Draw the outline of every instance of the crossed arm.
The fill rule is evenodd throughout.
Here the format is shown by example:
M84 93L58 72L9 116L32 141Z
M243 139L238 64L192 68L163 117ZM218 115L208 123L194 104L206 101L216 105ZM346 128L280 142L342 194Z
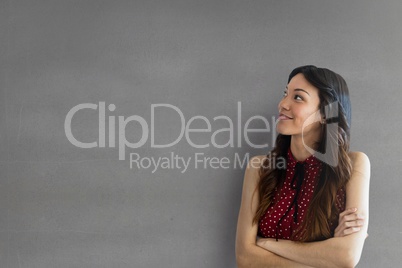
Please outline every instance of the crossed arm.
M236 239L236 255L238 267L354 267L359 261L367 232L368 224L368 203L370 168L370 164L366 155L362 153L352 153L351 157L353 165L353 172L350 180L346 187L346 207L350 208L340 215L340 221L335 233L335 237L323 241L304 243L282 240L277 242L273 239L260 239L256 241L257 231L258 225L251 223L258 204L258 192L255 191L259 179L258 172L258 168L249 165L246 170L243 186L242 200L239 215Z

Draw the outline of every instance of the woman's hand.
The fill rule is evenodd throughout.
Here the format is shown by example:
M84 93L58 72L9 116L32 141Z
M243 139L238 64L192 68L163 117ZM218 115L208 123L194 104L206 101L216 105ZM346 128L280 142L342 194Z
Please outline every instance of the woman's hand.
M336 228L334 233L334 237L341 237L349 235L356 232L360 231L364 223L364 218L356 212L358 208L349 208L342 212L339 216L339 222L337 228Z

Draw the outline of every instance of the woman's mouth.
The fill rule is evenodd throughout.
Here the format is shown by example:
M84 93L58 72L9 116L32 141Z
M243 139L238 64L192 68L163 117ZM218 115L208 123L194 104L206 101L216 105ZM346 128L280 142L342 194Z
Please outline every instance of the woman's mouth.
M283 114L279 114L278 120L291 120L292 118Z

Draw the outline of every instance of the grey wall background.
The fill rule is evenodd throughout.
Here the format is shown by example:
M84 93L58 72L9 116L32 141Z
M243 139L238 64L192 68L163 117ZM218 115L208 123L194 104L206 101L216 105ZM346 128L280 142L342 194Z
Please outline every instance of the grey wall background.
M402 260L400 246L402 242L401 186L401 108L402 34L400 29L402 5L399 1L105 1L39 1L17 0L0 2L1 38L0 187L0 267L235 267L234 245L236 224L244 169L196 169L193 164L184 174L179 169L161 170L153 173L148 169L130 169L128 161L119 161L117 148L79 149L67 140L64 130L64 120L69 110L77 104L106 102L116 104L116 110L106 114L117 116L140 115L150 124L151 103L168 103L180 108L187 119L201 114L211 120L213 131L228 126L226 122L212 121L213 116L224 115L236 120L237 102L241 102L243 121L254 115L273 116L290 71L296 66L311 64L332 69L343 75L350 87L353 108L352 149L365 152L371 159L372 168L369 233L359 267L398 267ZM196 152L210 156L233 158L235 153L253 155L266 153L271 148L255 149L245 145L237 147L193 149L184 138L176 145L165 149L151 148L150 140L139 149L127 149L127 154L135 152L145 157L169 156L171 152L184 157L193 157ZM92 109L75 115L72 125L74 136L85 142L96 141L98 137L98 113ZM156 116L156 139L167 144L178 136L181 125L176 113L167 111ZM129 141L138 141L142 129L135 123L127 126L126 134ZM254 143L271 142L271 134L256 133L249 136ZM209 143L211 134L203 133L192 136L195 143ZM228 137L223 133L218 140L224 144ZM200 122L193 127L206 127Z

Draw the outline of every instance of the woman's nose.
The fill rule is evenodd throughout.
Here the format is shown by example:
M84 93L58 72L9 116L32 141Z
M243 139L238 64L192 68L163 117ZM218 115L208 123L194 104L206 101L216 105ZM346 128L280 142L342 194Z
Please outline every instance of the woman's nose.
M289 106L288 97L286 96L284 97L283 97L281 101L280 101L278 105L278 109L279 111L283 109L285 110L289 110Z

